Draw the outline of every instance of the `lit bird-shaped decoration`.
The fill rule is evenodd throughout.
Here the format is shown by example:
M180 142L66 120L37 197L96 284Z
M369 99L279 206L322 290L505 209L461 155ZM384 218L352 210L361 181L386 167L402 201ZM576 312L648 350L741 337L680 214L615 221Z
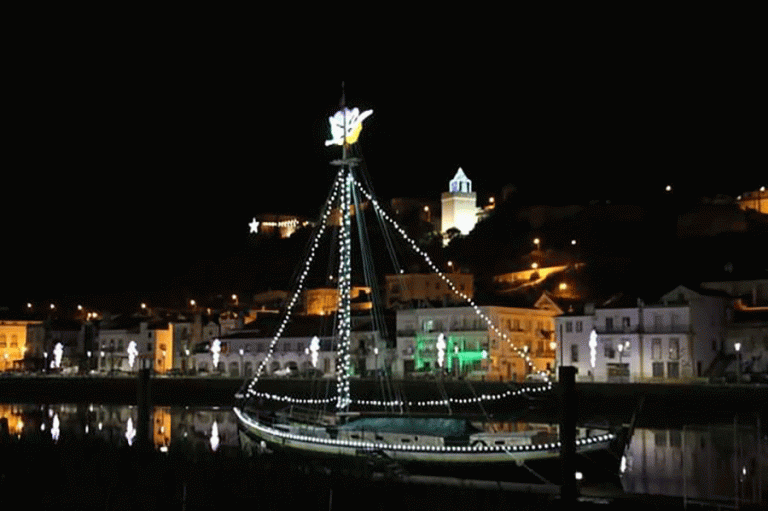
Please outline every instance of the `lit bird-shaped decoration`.
M212 354L212 359L213 365L215 370L219 363L221 350L221 342L219 339L215 339L212 343L210 350Z
M438 365L441 369L444 365L445 359L445 352L447 345L445 339L445 335L441 333L438 337L436 344L437 352L438 359L437 360Z
M136 357L138 356L138 351L136 342L132 340L129 344L127 350L128 360L130 369L133 369Z
M318 355L320 348L320 342L318 337L314 336L311 341L309 349L311 354L311 359L313 367L317 369Z
M593 329L589 337L590 359L590 365L594 370L596 363L597 339L597 332Z
M129 446L133 446L132 445L137 433L131 417L129 417L126 424L126 428L125 437L127 441Z
M362 121L372 114L372 110L367 110L361 113L357 107L350 109L346 108L340 110L333 116L329 118L331 134L332 139L325 142L325 146L336 145L344 145L345 143L349 145L356 143L362 128Z
M53 352L54 356L53 364L55 368L60 368L63 354L63 346L60 342L55 345Z
M216 452L220 444L220 439L218 430L218 426L216 421L214 421L211 431L210 443L212 451Z

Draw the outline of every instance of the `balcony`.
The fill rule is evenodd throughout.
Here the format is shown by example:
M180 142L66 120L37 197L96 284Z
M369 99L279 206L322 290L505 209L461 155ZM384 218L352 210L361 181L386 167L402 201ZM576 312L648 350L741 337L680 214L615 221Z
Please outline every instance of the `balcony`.
M633 325L617 326L595 325L595 331L599 334L626 334L639 333L641 329L637 325Z
M691 332L691 328L690 325L650 325L643 328L641 333L654 334L685 334Z

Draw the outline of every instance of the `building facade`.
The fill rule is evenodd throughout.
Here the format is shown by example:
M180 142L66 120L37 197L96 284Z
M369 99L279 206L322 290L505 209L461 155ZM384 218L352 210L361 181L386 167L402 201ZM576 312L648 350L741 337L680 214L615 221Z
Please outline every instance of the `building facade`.
M567 314L555 319L557 336L558 364L575 366L578 370L577 379L583 381L610 382L628 382L641 381L674 382L704 378L717 357L725 338L727 300L722 296L705 294L680 286L661 297L659 303L648 305L639 300L635 306L606 306L586 309L583 314Z
M531 372L548 371L554 370L554 317L562 312L553 302L544 295L530 308L488 306L478 307L450 307L403 310L397 312L397 358L395 362L395 374L404 377L421 373L443 372L457 376L506 381L521 381ZM489 319L496 328L490 328L484 317ZM521 353L529 357L530 365L526 362Z
M763 186L758 190L745 193L737 198L739 208L745 211L749 210L753 210L763 214L768 214L768 190Z
M389 309L404 309L421 306L428 306L436 304L446 305L467 303L465 299L458 296L443 279L439 274L414 274L405 274L385 275L385 307ZM450 273L445 275L459 291L471 299L474 295L474 275L466 273Z
M476 194L472 190L472 182L468 179L463 170L459 168L453 179L449 183L449 192L444 192L441 196L441 232L445 234L451 229L455 228L459 230L461 234L465 235L472 231L477 222L478 211Z
M195 328L200 329L200 336L204 339L211 339L219 334L218 324L212 323L202 325L195 321L191 321L180 318L176 321L168 320L154 320L143 318L126 318L126 319L106 325L99 330L97 337L97 351L89 354L95 360L90 364L100 372L136 372L141 367L152 367L155 372L162 374L174 369L186 372L189 368L189 363L192 352Z
M0 372L18 370L23 369L23 362L25 358L43 358L45 333L42 321L14 320L0 320Z

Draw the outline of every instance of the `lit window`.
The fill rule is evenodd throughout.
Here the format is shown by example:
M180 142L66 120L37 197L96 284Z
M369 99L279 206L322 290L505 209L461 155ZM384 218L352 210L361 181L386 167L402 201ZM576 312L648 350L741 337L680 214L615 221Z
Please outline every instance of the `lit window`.
M669 360L675 360L679 359L679 338L670 338L669 343Z

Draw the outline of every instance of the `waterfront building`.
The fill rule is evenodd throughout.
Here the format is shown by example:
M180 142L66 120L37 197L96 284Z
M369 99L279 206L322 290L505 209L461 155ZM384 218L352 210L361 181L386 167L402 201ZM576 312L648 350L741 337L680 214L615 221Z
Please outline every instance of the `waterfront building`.
M100 329L97 336L97 352L92 354L96 360L93 365L101 372L134 372L148 364L158 373L165 373L172 369L187 370L194 339L199 335L202 339L212 338L219 334L218 325L212 322L202 325L201 319L191 320L183 316L173 318L163 319L128 317L120 317L107 321ZM197 329L200 334L194 334Z
M332 377L336 375L337 353L332 330L334 319L321 315L294 315L285 331L275 343L274 338L280 314L263 314L257 320L246 325L241 329L199 344L192 355L192 367L197 373L208 374L213 373L230 377L252 377L271 351L271 360L263 369L263 374L281 376L300 373L322 375ZM390 372L395 351L389 347L380 326L373 326L369 314L353 316L350 340L353 375L365 376L376 370ZM386 325L392 322L385 318Z
M530 307L479 306L428 308L397 311L397 358L395 362L395 374L405 376L444 371L450 375L504 381L522 381L528 373L542 371L554 370L554 317L563 312L548 296L543 295ZM528 367L519 352L527 353L534 367ZM493 329L478 315L478 311L495 325L499 333Z
M45 335L45 331L42 321L20 320L0 320L0 372L24 369L24 359L43 359Z
M657 303L648 304L636 299L632 305L620 297L598 307L588 306L582 311L562 315L555 320L557 336L558 364L576 366L578 380L602 382L629 382L642 381L675 382L705 378L711 371L725 340L727 299L720 293L711 294L703 291L695 291L684 286L679 286L661 297Z
M723 370L749 379L755 373L768 373L768 279L757 279L755 280L740 280L709 282L702 283L703 288L725 292L729 295L731 302L730 314L725 342L721 347L722 355L726 362Z

